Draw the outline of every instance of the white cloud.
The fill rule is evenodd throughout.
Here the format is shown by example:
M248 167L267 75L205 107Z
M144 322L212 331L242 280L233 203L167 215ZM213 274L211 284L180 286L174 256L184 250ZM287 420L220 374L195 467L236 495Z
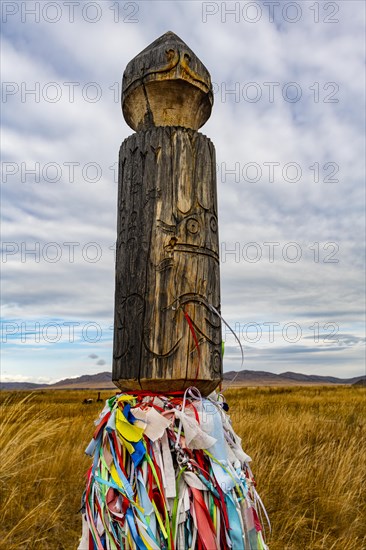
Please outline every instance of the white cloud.
M314 23L314 13L302 4L303 18L291 25L278 12L272 24L262 4L263 15L256 24L226 16L219 12L202 23L202 2L139 2L138 23L113 23L112 3L101 2L102 19L94 25L83 20L78 10L73 23L68 23L65 13L59 23L20 21L19 17L9 17L2 40L4 82L15 82L20 91L4 102L3 160L16 163L19 171L3 184L3 240L8 244L5 271L4 313L6 320L95 320L105 327L113 320L114 272L113 244L116 237L116 207L117 189L113 172L121 141L132 133L123 120L116 90L126 63L156 37L170 29L179 34L206 64L216 85L214 110L202 132L212 138L217 150L220 236L227 247L239 244L240 260L230 259L222 263L222 311L231 323L255 321L309 322L333 320L339 324L340 331L360 335L363 265L362 254L364 211L363 177L364 155L363 118L364 91L362 82L364 50L363 37L364 4L352 1L339 3L338 23L324 23L325 7L320 4L320 23ZM55 359L57 378L87 372L91 367L86 358L94 349L90 348L83 356L70 345L69 356L72 366L66 364L67 355ZM35 375L45 375L51 356L49 351L36 364L30 361L22 368L14 357L10 362L12 372L18 373L32 365ZM350 355L343 351L336 372L348 372L350 363L362 371L362 355ZM301 260L295 264L283 259L283 251L289 242L297 242L302 252ZM246 163L258 163L263 176L257 183L243 180ZM242 256L248 242L257 242L263 255L256 264ZM286 181L283 175L286 164L295 162L302 168L299 182ZM56 82L63 95L55 104L44 99L48 82ZM303 94L296 104L285 99L281 93L294 81ZM96 104L86 99L84 86L95 81L103 94ZM85 181L85 165L94 162L101 167L100 181ZM93 241L103 253L96 263L88 260L82 250ZM32 88L38 81L40 88L39 102L29 95L21 102L21 87ZM21 162L30 170L38 162L40 166L40 182L24 175ZM254 104L248 95L247 83L255 83L263 96ZM43 172L47 163L57 164L61 173L60 181L50 182L53 172ZM222 169L234 167L239 162L240 181L224 177ZM58 262L49 261L48 242L56 243L61 254ZM275 262L269 262L265 242L277 242ZM336 243L338 264L324 262L332 251L326 243ZM268 181L267 162L279 162L273 182ZM69 101L67 82L76 82L74 102ZM70 181L67 163L76 162L74 181ZM332 375L335 361L328 356L324 367ZM276 83L273 102L268 101L269 82ZM78 243L71 260L67 243ZM301 370L311 369L311 358L300 364ZM261 366L278 369L263 356ZM36 247L37 260L24 250ZM320 181L316 183L314 163L318 163ZM338 103L324 103L331 92ZM334 167L335 173L336 182L327 182ZM319 259L315 261L315 244L319 243ZM224 92L239 89L239 97ZM12 255L10 242L19 248ZM226 3L216 3L220 11Z
M41 384L46 384L51 383L54 381L50 379L52 378L44 377L38 377L26 376L18 374L2 374L1 377L1 382L3 383L12 382L16 382L20 383L25 382Z

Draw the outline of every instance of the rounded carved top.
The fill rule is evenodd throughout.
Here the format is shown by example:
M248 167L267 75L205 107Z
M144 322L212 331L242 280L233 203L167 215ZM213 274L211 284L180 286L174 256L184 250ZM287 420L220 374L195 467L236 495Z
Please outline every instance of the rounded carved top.
M144 130L154 126L179 126L197 130L207 121L211 113L213 98L211 79L208 70L187 45L174 32L167 32L147 47L128 63L123 75L122 92L122 111L127 124L136 131Z

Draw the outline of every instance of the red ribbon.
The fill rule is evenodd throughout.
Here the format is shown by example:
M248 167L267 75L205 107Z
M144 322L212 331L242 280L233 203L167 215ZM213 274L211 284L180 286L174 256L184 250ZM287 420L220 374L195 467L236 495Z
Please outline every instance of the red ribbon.
M182 309L185 317L187 321L194 341L198 354L198 363L196 371L195 380L195 382L198 378L198 372L199 374L201 356L200 351L199 344L193 324L192 320L183 307Z

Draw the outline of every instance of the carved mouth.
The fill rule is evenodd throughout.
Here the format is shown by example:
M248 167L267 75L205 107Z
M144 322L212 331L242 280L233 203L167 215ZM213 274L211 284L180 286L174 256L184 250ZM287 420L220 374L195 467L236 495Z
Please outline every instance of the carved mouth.
M211 249L210 249L203 247L199 247L199 246L186 243L176 243L174 247L174 252L184 252L189 253L200 254L212 257L214 259L218 262L219 262L219 257L218 253Z

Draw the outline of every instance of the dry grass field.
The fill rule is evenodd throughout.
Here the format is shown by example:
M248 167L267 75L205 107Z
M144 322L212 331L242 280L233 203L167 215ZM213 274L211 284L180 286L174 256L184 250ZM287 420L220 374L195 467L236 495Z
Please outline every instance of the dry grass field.
M360 550L366 547L366 389L342 386L332 387L310 387L283 388L233 388L225 392L234 426L243 439L243 447L252 458L259 491L272 522L272 535L267 538L271 550L309 550L313 549ZM102 404L82 405L84 397L96 397L96 391L36 391L30 395L25 392L1 392L1 427L0 431L1 461L1 518L0 547L4 549L51 550L76 548L80 533L81 519L78 513L84 482L84 474L91 460L82 453L93 433L93 421L98 415ZM102 392L103 400L113 392Z

